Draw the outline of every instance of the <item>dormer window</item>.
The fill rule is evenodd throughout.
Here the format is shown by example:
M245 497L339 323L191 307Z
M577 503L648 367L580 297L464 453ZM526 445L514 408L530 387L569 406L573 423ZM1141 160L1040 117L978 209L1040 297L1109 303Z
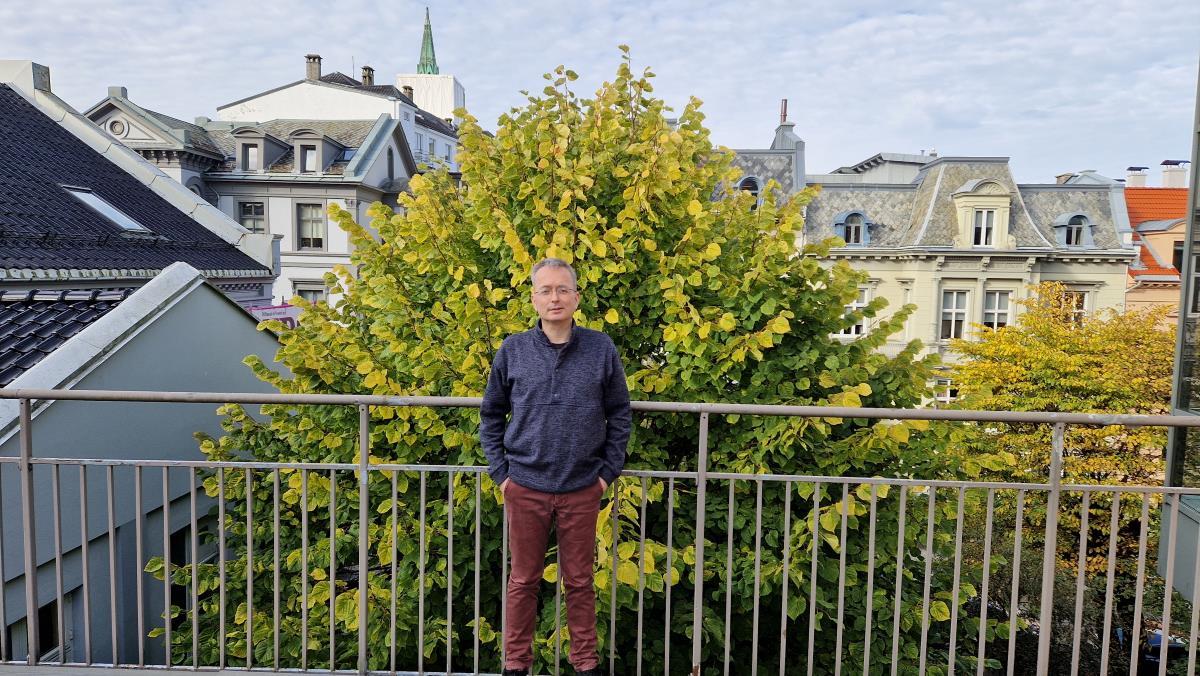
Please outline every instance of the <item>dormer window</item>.
M69 187L63 186L66 191L81 202L126 232L141 233L150 233L150 230L90 190L82 188Z
M860 211L844 211L835 216L833 226L835 234L845 242L846 246L867 246L871 243L872 232L876 224L870 221L866 214Z
M242 144L241 167L242 171L258 171L260 167L259 148L257 144Z
M975 209L974 214L973 241L973 246L980 247L990 247L994 246L994 235L996 215L996 209Z
M1065 213L1058 216L1053 223L1055 231L1057 243L1060 246L1075 248L1094 248L1094 241L1092 231L1092 223L1086 214L1080 213Z
M315 145L302 145L300 148L301 165L299 170L304 173L317 172L317 149Z

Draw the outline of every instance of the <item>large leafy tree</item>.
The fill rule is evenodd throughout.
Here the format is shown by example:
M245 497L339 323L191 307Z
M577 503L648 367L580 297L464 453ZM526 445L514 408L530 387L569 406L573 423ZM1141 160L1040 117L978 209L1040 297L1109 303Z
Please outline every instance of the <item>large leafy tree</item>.
M252 359L254 372L283 392L478 396L484 388L492 355L505 336L531 326L529 269L542 256L559 256L576 266L583 297L576 321L609 332L620 351L634 398L685 401L911 407L926 398L931 365L915 343L892 357L878 350L902 326L911 307L877 320L883 300L847 314L864 276L841 263L820 262L835 241L801 243L802 210L813 191L787 196L772 184L757 198L734 189L738 175L728 151L712 146L698 99L688 101L673 123L652 90L652 72L633 73L626 53L613 79L585 100L571 90L574 72L558 67L541 92L501 117L493 136L466 114L460 132L461 181L441 169L415 176L398 212L377 203L368 228L336 208L332 214L352 238L354 268L327 277L337 301L308 305L297 328L280 331L279 371ZM395 647L401 666L416 662L418 592L428 595L425 655L442 662L446 647L445 614L433 598L445 598L448 512L454 515L455 664L469 663L472 580L475 497L473 477L431 475L423 498L413 473L392 474L374 471L367 484L373 509L368 533L357 532L358 484L352 474L308 476L308 500L301 499L302 478L293 472L282 476L283 665L329 666L329 603L334 607L337 667L354 664L357 580L327 575L332 550L343 568L356 561L355 538L369 537L372 555L369 637L372 646L392 646L390 603L398 606ZM696 506L695 482L675 479L669 547L665 481L621 480L601 513L597 578L601 617L618 614L617 636L600 621L604 655L616 644L620 672L629 672L644 635L646 663L660 664L668 647L682 667L690 654ZM868 488L785 484L792 491L787 612L794 660L808 624L811 552L817 551L817 671L832 670L839 555L846 548L847 663L861 659L866 608L875 609L873 664L881 671L891 658L891 581L895 579L898 491L879 490L874 596L866 598ZM956 457L943 452L945 433L918 422L715 416L709 433L710 470L846 476L906 475L940 480L961 476ZM710 481L703 626L706 665L719 664L724 648L726 591L731 594L730 653L741 664L755 648L754 625L764 637L780 635L784 486L766 483L759 596L754 595L756 481ZM345 407L266 406L258 418L239 406L223 407L225 436L201 444L210 459L355 461L358 413ZM483 464L473 409L380 407L371 409L371 463ZM683 414L638 414L628 456L630 468L695 470L698 418ZM911 518L901 546L907 591L901 609L901 673L914 671L924 610L920 598L927 492L910 495ZM500 493L484 478L480 530L485 580L480 634L487 648L483 665L499 666ZM245 575L245 475L225 476L232 580ZM273 660L270 585L255 589L252 638L255 663ZM939 565L931 579L934 647L954 604L948 570ZM231 655L246 656L245 590L234 587L229 595ZM252 526L257 580L271 579L272 530L265 519ZM554 659L554 603L545 603L535 647L541 666ZM937 502L934 543L939 555L952 545L954 502ZM214 598L200 615L204 663L216 657ZM424 537L431 553L425 589L417 590L418 543ZM272 477L262 472L250 482L259 506L272 499ZM306 576L310 591L309 636L300 637L301 586ZM313 525L307 571L303 568L298 529L306 521ZM189 662L190 634L184 626L175 660ZM644 583L645 632L637 636L639 585ZM855 339L835 335L862 320L871 329ZM388 665L388 649L371 651L371 668ZM212 586L217 571L205 565L201 586ZM733 524L723 518L731 495L735 506ZM765 649L758 658L768 666L779 656ZM645 554L633 543L645 528ZM643 498L651 504L644 522L639 507ZM838 538L844 511L849 537ZM418 505L428 508L423 535ZM399 593L391 595L393 561Z

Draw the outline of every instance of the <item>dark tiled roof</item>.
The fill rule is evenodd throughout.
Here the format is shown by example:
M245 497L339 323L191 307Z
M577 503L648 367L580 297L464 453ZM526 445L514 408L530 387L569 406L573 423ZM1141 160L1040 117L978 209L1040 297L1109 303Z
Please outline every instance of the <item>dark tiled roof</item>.
M161 269L180 260L200 270L270 271L216 235L42 113L8 86L0 84L0 179L0 268L43 269ZM64 185L86 188L149 229L154 236L131 236L64 190Z
M424 127L453 138L457 137L457 131L450 125L435 116L431 113L422 109L418 109L416 115L416 121L418 125Z
M278 119L254 125L258 129L286 143L290 136L296 131L302 129L310 129L337 142L347 148L361 148L377 121L373 120L322 120L300 119ZM232 171L236 169L236 141L229 128L209 130L210 135L226 159L220 170L225 171ZM293 151L289 149L268 168L268 172L292 172L294 163ZM336 162L324 173L343 173L339 170L345 168L346 162Z
M0 387L5 387L90 324L103 316L127 297L130 290L97 290L82 291L29 291L0 293Z
M397 98L410 105L416 107L415 103L399 89L393 85L364 85L362 82L340 72L333 72L320 77L321 82L349 87L386 96Z

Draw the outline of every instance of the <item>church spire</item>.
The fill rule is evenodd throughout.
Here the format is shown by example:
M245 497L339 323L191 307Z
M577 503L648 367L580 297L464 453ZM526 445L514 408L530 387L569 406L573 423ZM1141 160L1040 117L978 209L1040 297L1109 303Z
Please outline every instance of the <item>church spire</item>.
M426 12L420 58L417 68L417 74L438 74L439 70L436 62L436 58L434 50L431 26L428 7L426 7Z

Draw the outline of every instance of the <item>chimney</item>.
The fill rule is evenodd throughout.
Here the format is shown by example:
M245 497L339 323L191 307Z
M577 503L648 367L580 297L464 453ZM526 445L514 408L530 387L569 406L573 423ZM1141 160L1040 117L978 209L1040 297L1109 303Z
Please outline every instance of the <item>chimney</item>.
M771 145L772 150L791 150L793 155L793 178L791 188L796 191L804 189L806 185L805 162L805 142L794 133L795 124L787 120L787 100L782 98L780 112L780 123L776 129L774 138Z
M361 81L364 86L374 86L374 69L369 66L363 66L361 72Z
M120 86L108 86L108 93L109 97L116 97L126 99L128 99L128 93L127 88Z
M305 56L306 62L306 71L305 80L319 80L321 77L321 57L317 54L309 54Z
M1162 187L1171 188L1187 188L1188 168L1183 166L1189 162L1185 160L1165 160L1161 163L1162 167Z
M1077 175L1073 172L1066 172L1056 176L1056 184L1062 185L1067 183Z
M1126 187L1146 187L1147 173L1148 167L1140 166L1131 166L1127 168L1126 183Z
M786 98L781 100L780 124L787 122L787 104L788 102Z
M414 88L410 85L406 85L402 87L402 91L406 97L407 97L411 100L414 96Z
M211 121L210 117L204 116L198 116L194 118L194 122L197 126L204 127L208 125Z

